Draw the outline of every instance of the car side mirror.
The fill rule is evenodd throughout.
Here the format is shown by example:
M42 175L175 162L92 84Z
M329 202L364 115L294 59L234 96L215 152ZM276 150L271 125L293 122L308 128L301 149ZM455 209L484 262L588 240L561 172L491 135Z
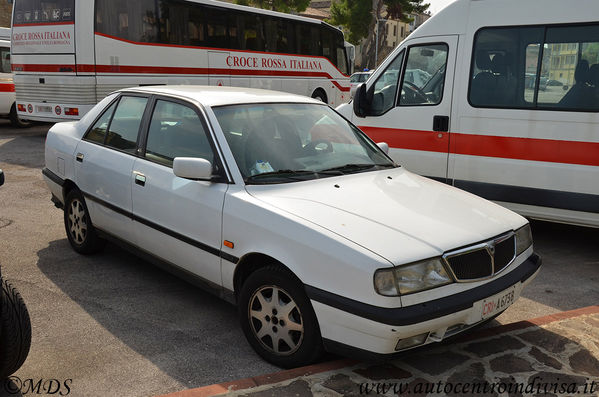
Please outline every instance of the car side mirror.
M210 161L202 158L182 157L176 157L173 161L173 172L176 176L187 179L196 180L212 180L213 174L213 167Z
M358 117L362 118L366 117L369 106L368 102L366 84L362 82L357 88L354 97L353 104L353 108L354 114Z
M388 154L389 152L389 145L385 142L381 142L377 143L377 145L385 154Z
M5 179L3 171L0 168L0 185L1 187L4 183Z

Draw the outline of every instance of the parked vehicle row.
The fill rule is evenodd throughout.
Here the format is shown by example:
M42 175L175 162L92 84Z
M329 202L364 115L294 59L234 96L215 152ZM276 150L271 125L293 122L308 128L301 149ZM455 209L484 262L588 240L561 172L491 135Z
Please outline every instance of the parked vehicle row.
M530 228L526 219L498 205L448 185L410 173L387 156L385 143L378 145L327 105L310 98L277 92L224 87L160 86L126 89L109 95L77 122L58 123L47 132L44 177L56 205L64 209L65 230L72 248L85 255L100 251L108 238L237 304L240 322L249 343L263 358L279 366L290 367L311 363L325 350L346 354L379 357L445 339L490 319L510 306L539 271L541 259L534 253Z

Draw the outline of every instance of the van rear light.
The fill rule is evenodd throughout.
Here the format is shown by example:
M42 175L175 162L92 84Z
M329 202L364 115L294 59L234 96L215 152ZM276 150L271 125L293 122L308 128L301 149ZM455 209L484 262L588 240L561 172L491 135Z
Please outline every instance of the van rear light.
M65 112L64 111L65 115L74 116L78 116L78 108L70 108L66 107L64 108Z
M17 107L18 111L22 112L26 112L26 106L23 104L18 104Z

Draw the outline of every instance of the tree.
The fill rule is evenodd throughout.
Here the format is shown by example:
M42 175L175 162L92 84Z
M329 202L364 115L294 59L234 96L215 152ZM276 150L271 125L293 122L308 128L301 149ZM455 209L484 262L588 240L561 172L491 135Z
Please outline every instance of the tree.
M368 35L373 18L372 2L365 0L340 0L332 3L330 10L331 16L328 22L336 26L342 26L346 28L349 33L347 37L348 41L354 44L358 44L360 40Z
M349 33L347 37L350 42L357 45L362 39L367 37L362 50L363 56L362 67L373 67L379 62L374 59L377 52L375 47L377 23L377 19L383 19L383 8L387 10L384 19L390 19L399 20L403 22L411 22L410 13L421 13L427 10L429 5L420 0L338 0L333 3L331 7L331 18L327 21L334 25L344 27ZM384 36L379 35L379 43L385 40ZM380 52L378 57L385 56L384 52Z
M277 11L288 13L292 11L298 12L302 12L306 10L310 3L310 0L235 0L236 4L250 6Z

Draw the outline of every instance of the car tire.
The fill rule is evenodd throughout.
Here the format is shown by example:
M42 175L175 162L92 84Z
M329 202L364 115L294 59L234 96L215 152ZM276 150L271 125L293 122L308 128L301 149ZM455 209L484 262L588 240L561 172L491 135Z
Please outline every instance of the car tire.
M243 331L249 343L260 356L272 364L285 368L291 368L311 364L321 356L323 351L321 335L316 315L300 281L290 272L277 265L270 265L259 269L252 273L243 284L239 296L239 317ZM278 297L275 303L273 297Z
M31 122L27 122L20 120L19 120L16 109L16 104L13 103L13 104L10 110L9 117L12 126L16 128L26 128L31 126Z
M6 280L0 280L1 287L0 330L0 380L3 380L18 370L27 358L30 349L31 341L31 326L29 314L23 300L17 290Z
M72 189L67 195L65 200L64 215L64 219L65 229L69 242L74 250L79 253L86 255L96 253L102 250L105 245L105 241L98 236L95 228L93 227L85 201L80 191L76 189Z
M325 103L325 104L328 103L326 94L322 89L318 88L313 93L311 97Z

